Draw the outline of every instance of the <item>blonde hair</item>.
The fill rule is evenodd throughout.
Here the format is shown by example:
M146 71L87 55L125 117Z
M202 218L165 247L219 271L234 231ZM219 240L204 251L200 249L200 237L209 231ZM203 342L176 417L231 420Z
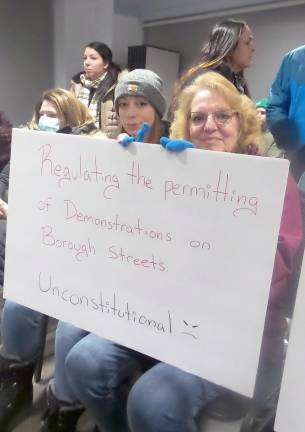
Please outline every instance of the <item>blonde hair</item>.
M77 99L70 91L60 88L44 91L41 97L35 107L32 120L25 125L30 129L37 129L40 116L40 111L43 101L49 101L55 106L60 122L60 129L69 126L72 128L83 125L87 123L94 123L94 119L86 106Z
M231 109L238 113L240 129L239 137L237 144L238 148L237 153L253 153L253 148L258 149L254 153L259 153L262 146L262 140L261 127L256 112L255 104L245 95L241 95L232 83L221 75L215 72L206 72L195 79L193 83L182 91L179 97L179 105L177 109L174 113L174 119L170 129L170 137L174 139L190 140L189 129L189 116L191 103L194 97L199 91L204 90L216 91L222 96L229 105Z

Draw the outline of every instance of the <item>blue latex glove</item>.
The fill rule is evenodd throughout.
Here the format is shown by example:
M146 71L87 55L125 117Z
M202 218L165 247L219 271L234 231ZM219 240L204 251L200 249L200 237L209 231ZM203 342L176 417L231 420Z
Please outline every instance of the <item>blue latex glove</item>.
M129 136L125 136L120 142L124 147L127 147L130 143L135 141L138 142L144 142L144 139L147 134L150 131L151 127L149 123L145 122L143 122L143 123L137 132L137 133L136 137Z
M150 124L144 121L140 128L137 132L137 136L135 137L135 141L138 142L144 142L144 139L145 137L149 132L151 128Z
M186 140L172 139L165 137L161 137L160 140L160 144L169 151L174 152L179 152L188 148L194 148L194 145L190 142Z
M131 136L126 135L123 139L119 141L120 143L123 147L127 147L131 142L135 141L135 138Z

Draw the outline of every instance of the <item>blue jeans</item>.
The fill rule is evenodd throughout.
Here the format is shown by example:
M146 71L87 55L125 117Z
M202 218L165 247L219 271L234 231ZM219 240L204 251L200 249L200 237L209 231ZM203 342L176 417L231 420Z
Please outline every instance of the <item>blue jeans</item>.
M224 391L221 387L175 367L164 363L159 363L140 377L131 390L129 395L127 409L129 425L132 432L198 432L198 426L196 422L199 413L207 404L218 396Z
M12 301L6 299L2 315L1 323L2 349L1 353L4 357L23 362L34 361L39 354L41 347L42 334L43 330L42 322L44 315L41 313L28 308Z
M55 357L55 378L53 384L53 390L57 398L63 401L76 404L81 402L91 413L101 429L111 432L126 432L130 430L127 425L126 412L127 397L132 379L147 367L148 358L142 354L98 336L84 331L64 322L59 322L56 334ZM217 386L174 367L160 363L144 374L133 387L130 394L128 404L128 413L132 430L137 431L171 431L188 432L195 431L195 419L198 412L210 400L216 397L221 390ZM180 424L187 425L187 429L182 429ZM164 427L166 420L168 424Z
M141 361L145 356L94 334L87 332L67 323L60 321L57 326L55 345L55 372L54 381L51 385L55 395L59 400L76 404L81 403L89 410L100 427L110 431L128 432L126 416L126 402L129 380L137 373L141 372Z

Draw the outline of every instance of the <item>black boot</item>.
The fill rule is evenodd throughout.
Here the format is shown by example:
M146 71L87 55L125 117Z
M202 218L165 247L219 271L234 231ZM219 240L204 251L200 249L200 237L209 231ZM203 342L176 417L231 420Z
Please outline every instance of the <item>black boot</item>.
M69 404L69 403L58 400L51 390L51 386L48 386L47 393L47 399L48 407L41 420L40 432L76 432L76 426L79 418L84 411L84 408L80 405Z
M0 355L0 432L9 432L28 415L28 410L32 407L33 397L33 388L32 381L35 365L35 363L24 363L6 359Z

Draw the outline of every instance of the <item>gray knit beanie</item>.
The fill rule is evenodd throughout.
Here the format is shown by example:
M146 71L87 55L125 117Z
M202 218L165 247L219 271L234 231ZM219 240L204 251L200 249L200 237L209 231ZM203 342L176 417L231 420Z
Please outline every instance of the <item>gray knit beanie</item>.
M162 80L158 75L151 71L146 69L136 69L127 73L118 82L118 83L115 89L114 102L116 111L118 114L118 106L119 98L126 96L142 96L148 99L151 104L159 113L163 117L166 111L166 102L163 90L163 84Z

